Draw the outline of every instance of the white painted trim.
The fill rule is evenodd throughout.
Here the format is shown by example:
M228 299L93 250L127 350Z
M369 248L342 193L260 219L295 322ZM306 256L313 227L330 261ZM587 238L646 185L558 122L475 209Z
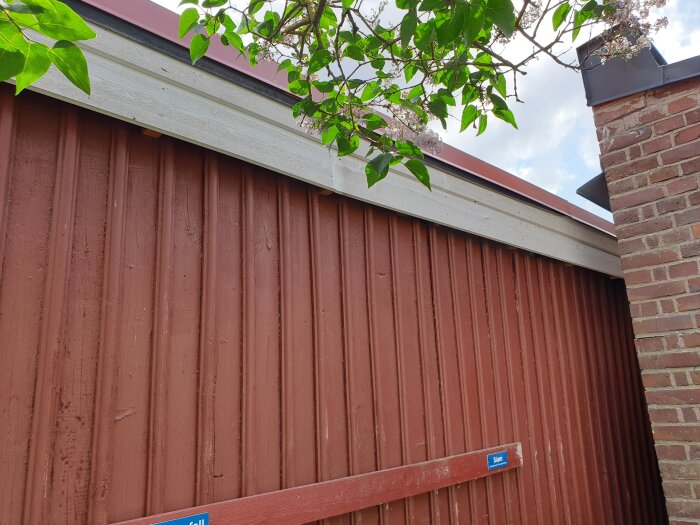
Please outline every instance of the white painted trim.
M338 158L335 152L321 145L317 138L306 135L296 125L287 106L264 96L216 77L107 30L96 27L97 38L83 44L90 69L93 95L89 98L72 86L54 68L32 88L37 91L249 162L326 189L386 208L614 276L622 276L616 240L607 234L568 217L502 194L436 168L431 168L432 193L423 188L403 166L393 167L388 178L369 190L365 185L363 148L353 156Z

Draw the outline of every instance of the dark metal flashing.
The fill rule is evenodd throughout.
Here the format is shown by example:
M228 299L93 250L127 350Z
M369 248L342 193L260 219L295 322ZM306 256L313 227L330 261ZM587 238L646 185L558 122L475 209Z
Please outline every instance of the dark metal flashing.
M608 187L603 172L590 180L577 189L576 193L582 197L590 201L604 209L610 212L611 210Z
M106 29L185 63L191 64L189 53L187 48L176 44L162 37L145 30L131 23L83 2L79 0L61 0L92 24ZM280 89L275 88L264 82L235 70L209 58L205 57L198 61L195 67L228 81L282 103L292 106L297 102L298 98Z
M634 58L627 60L616 58L608 60L603 64L595 52L602 44L602 38L597 37L579 47L577 51L588 105L592 106L665 85L700 76L700 55L669 65L654 46L644 49Z

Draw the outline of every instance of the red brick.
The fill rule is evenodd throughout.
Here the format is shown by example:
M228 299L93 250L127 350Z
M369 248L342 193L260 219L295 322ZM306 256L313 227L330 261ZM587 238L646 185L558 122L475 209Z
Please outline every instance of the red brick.
M687 314L679 315L678 314L665 317L657 317L641 320L635 319L633 322L636 332L649 334L654 333L668 332L693 328L693 317Z
M683 127L686 124L682 115L677 115L672 117L656 123L654 126L654 130L658 135L662 135L679 128Z
M664 493L667 498L693 498L692 484L683 482L663 482ZM677 447L683 450L683 460L687 459L685 451L685 447L677 445L663 445L663 447ZM659 454L659 446L657 446L657 457L662 458ZM672 457L665 457L664 459L672 460ZM680 455L680 452L676 451L676 455Z
M652 130L651 126L643 126L638 128L626 130L619 134L604 142L601 149L605 153L626 148L634 144L640 143L650 138L652 134ZM669 138L668 146L660 149L665 149L671 146Z
M630 311L633 318L644 317L648 317L654 315L658 313L657 305L655 301L647 301L649 302L638 303L634 303L630 305Z
M700 207L692 209L674 214L677 227L682 225L700 223Z
M682 257L687 258L696 256L700 255L700 240L698 240L684 245L680 247Z
M693 408L687 407L685 407L681 409L683 417L684 422L691 423L696 423L698 420L697 416Z
M693 237L698 238L700 238L700 224L695 224L697 225L693 225L691 229Z
M660 244L660 238L658 233L656 234L648 235L644 237L644 241L649 250L653 250L659 248Z
M688 287L690 292L693 292L700 291L700 278L697 278L693 279L689 279L688 282Z
M601 167L604 169L620 164L627 161L627 157L625 151L617 151L609 153L600 156Z
M677 372L673 374L673 377L674 381L677 386L687 386L691 383L689 383L687 374L684 372Z
M665 445L661 444L655 446L658 460L676 460L674 461L683 460L688 460L687 455L685 447L681 445ZM663 485L666 487L666 484Z
M675 196L665 198L660 200L656 202L657 210L660 215L665 214L682 209L687 207L687 201L685 195Z
M611 181L608 185L608 191L610 196L613 196L628 192L638 187L633 177L627 177L619 180Z
M624 278L627 286L651 282L652 280L651 270L639 270L625 273Z
M670 423L677 423L681 422L679 416L678 410L670 408L653 408L648 408L649 417L651 424ZM662 458L665 459L673 459L671 458Z
M659 199L665 195L661 187L649 187L630 193L621 196L611 197L610 201L612 209L621 209L633 207Z
M642 149L642 152L646 155L652 154L672 147L672 142L670 136L663 136L649 141L641 145Z
M668 386L672 385L670 373L665 372L661 373L642 374L642 381L645 388L654 388ZM654 421L663 421L670 422L676 420L676 409L655 409L655 412L659 412L662 410L667 410L674 413L672 419L665 418L663 419L651 420ZM665 415L670 417L670 413ZM662 417L658 413L657 416Z
M687 175L695 173L700 171L700 156L687 162L681 163L681 168L683 175ZM697 189L697 181L695 186Z
M648 157L636 160L623 165L617 166L605 171L605 177L608 182L644 172L650 170L659 166L657 158L655 157Z
M671 278L687 277L699 274L698 273L698 265L697 261L689 261L669 266L669 274Z
M690 460L696 460L700 459L700 445L688 445L689 457ZM700 496L700 487L696 484L693 486L695 487L696 495Z
M678 176L679 174L678 166L665 166L650 172L649 177L650 183L656 183L664 181Z
M700 155L700 141L696 141L667 151L661 154L661 158L664 165L669 164L673 164Z
M656 216L656 214L655 207L652 205L648 205L641 208L642 219L649 219Z
M640 94L602 104L593 108L594 118L596 126L599 126L630 114L644 107L645 105L645 94Z
M641 147L638 145L632 145L627 151L628 156L630 161L632 161L641 157Z
M690 230L686 228L679 228L659 234L659 238L661 246L667 246L676 245L687 241L692 239L692 236Z
M670 499L666 501L666 510L668 510L668 515L677 518L687 518L700 519L700 501L694 501L679 499Z
M688 79L690 80L681 81L672 83L647 91L647 99L651 105L658 101L663 101L671 96L681 94L690 91L694 91L697 87L696 79Z
M677 261L681 257L673 250L663 250L654 252L623 256L621 261L623 270L629 270L658 265Z
M687 127L675 133L674 137L674 141L676 145L683 144L700 138L700 124L688 127Z
M663 425L665 426L655 426L652 430L655 440L660 441L664 440L671 441L700 441L700 426L695 425L669 426ZM673 479L694 479L692 478L684 478L680 472L673 474Z
M700 365L700 351L664 351L666 352L648 353L643 353L638 355L641 370L647 370L665 368L678 368L695 367Z
M664 337L649 337L639 338L635 340L635 346L638 352L642 353L651 352L658 352L664 350ZM647 368L653 368L652 366Z
M661 312L666 314L675 312L676 310L675 304L672 299L664 299L660 301L659 302L661 308Z
M639 112L638 117L640 124L646 124L654 122L663 118L667 115L662 109L663 108L655 107L648 110Z
M694 333L692 334L684 334L683 337L684 347L687 348L700 347L700 333ZM700 374L699 377L700 379Z
M674 281L670 282L651 284L643 286L632 288L628 290L628 296L630 301L636 301L650 299L656 299L684 293L686 289L685 283L681 281Z
M619 252L622 254L629 254L644 250L646 248L641 238L637 238L635 239L631 239L629 240L625 239L618 241Z
M698 188L698 182L697 177L682 177L681 179L672 181L665 186L669 195L679 194L694 190Z
M669 103L667 107L670 114L674 114L692 108L697 105L694 97L686 96Z
M700 294L691 294L686 296L677 298L676 302L677 302L679 312L680 311L688 311L693 310L700 309Z
M688 195L688 198L690 205L694 206L700 204L700 191L698 191Z
M698 522L694 520L693 521L689 521L682 519L676 519L672 516L670 516L670 520L667 525L698 525Z
M690 125L695 123L700 122L700 108L692 110L686 113L685 114L685 118L688 125Z
M632 237L636 237L640 235L654 233L669 229L673 227L673 222L671 217L660 217L617 228L616 232L619 239L627 239Z
M660 266L662 267L653 268L652 273L652 274L654 281L664 281L668 280L668 275L667 270L665 266Z
M700 388L671 388L662 390L646 391L645 393L648 404L653 405L674 405L695 404L700 403ZM698 429L700 432L700 427Z
M617 226L629 224L639 221L639 211L636 209L630 209L626 210L622 210L614 212L613 215L614 221Z

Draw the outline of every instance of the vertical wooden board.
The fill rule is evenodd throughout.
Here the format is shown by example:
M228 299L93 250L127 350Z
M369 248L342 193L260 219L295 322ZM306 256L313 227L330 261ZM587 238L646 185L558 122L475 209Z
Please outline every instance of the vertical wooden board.
M475 345L475 333L472 321L473 307L470 297L471 282L468 266L467 247L469 242L466 237L451 232L448 238L448 252L450 275L450 289L454 311L454 323L457 342L459 378L462 398L462 423L466 450L478 450L483 448L481 421L483 417L479 391ZM470 512L470 522L477 522L479 516L486 516L486 479L479 479L468 483Z
M321 477L322 481L341 478L348 476L348 430L345 398L346 394L342 324L340 249L338 203L337 196L315 197L318 207L318 238L314 240L316 247L312 264L312 270L316 282L317 300L314 314L317 318L319 327L317 355L318 370L317 374L319 394L318 418L319 424ZM329 523L349 523L348 516L325 520Z
M354 201L343 201L340 205L340 225L343 316L344 353L346 381L346 398L349 432L349 467L351 476L377 470L377 451L375 441L375 419L370 338L369 329L370 324L364 254L366 246L364 215L363 207ZM371 524L379 522L378 508L370 508L355 513L353 519L355 524Z
M241 233L243 196L241 166L239 162L219 157L219 185L217 254L216 325L216 358L214 412L214 500L219 501L241 497L241 460L240 456L241 424L241 388L242 372L241 368L242 308L242 238Z
M473 238L468 250L468 265L471 284L470 291L470 300L472 304L472 322L475 332L476 371L480 402L482 407L481 414L482 418L481 425L483 442L485 447L495 446L499 444L499 435L496 396L494 378L492 372L494 366L490 348L490 338L486 294L486 286L484 270L484 264L483 243ZM505 522L506 517L501 495L503 483L501 479L486 478L487 496L487 507L488 519L495 523ZM485 515L478 518L486 519Z
M14 146L10 162L10 174L4 230L6 236L0 288L0 333L2 337L0 347L0 399L4 400L0 412L0 422L5 431L0 432L0 469L3 473L0 483L0 522L21 522L25 485L34 398L37 353L40 329L40 316L46 271L48 243L59 140L59 112L48 107L35 97L24 97L17 101Z
M139 135L133 129L129 135L130 147L123 268L123 288L121 302L121 332L119 336L121 343L117 357L116 406L113 441L114 453L109 519L115 522L145 514L148 467L148 435L150 402L151 338L154 314L153 310L157 220L158 212L159 152L153 140Z
M515 278L518 332L523 369L524 395L527 417L527 444L530 449L525 470L529 472L536 481L531 488L536 502L537 518L536 523L551 523L553 519L550 501L550 485L547 481L548 463L545 454L540 453L545 439L542 418L546 416L541 409L536 369L537 365L537 354L534 344L532 329L530 306L531 302L529 281L532 263L530 256L520 253L516 255L515 272Z
M446 456L445 437L442 419L442 409L439 379L440 381L434 321L435 315L431 274L432 269L431 264L429 236L430 227L421 221L413 220L414 262L415 266L421 370L423 391L428 459L434 459ZM450 523L450 507L447 489L433 492L430 496L431 524Z
M556 459L555 464L555 475L560 496L559 505L564 514L565 523L571 523L571 515L578 515L571 493L572 480L568 478L573 466L568 464L568 458L565 450L568 446L568 436L566 431L567 413L567 404L557 349L559 343L556 337L558 313L554 311L551 297L552 277L549 272L549 261L539 258L537 262L538 282L538 291L541 303L542 320L534 326L541 329L541 336L542 352L546 365L545 383L549 386L548 390L551 402L550 409L555 416L550 431L553 438L553 455Z
M489 349L491 353L492 372L495 388L496 415L498 443L505 443L513 438L513 423L510 402L510 393L509 366L506 358L502 307L501 302L503 300L500 285L504 277L500 271L497 258L500 247L490 243L483 243L482 260L485 284L486 316L489 335ZM507 474L496 478L501 482L502 498L509 502L505 507L505 518L507 522L519 520L519 503L517 496L516 477L511 475Z
M427 455L424 397L422 381L420 353L420 336L418 326L418 314L415 267L413 261L415 256L412 235L413 226L412 221L405 218L393 217L391 221L392 267L394 298L394 313L397 329L397 355L402 413L403 459L405 465L427 460ZM430 502L429 495L422 495L411 498L408 505L408 523L428 523L430 519Z
M275 177L266 172L258 172L250 176L249 197L253 203L253 209L247 210L246 223L246 251L248 279L246 294L254 294L254 308L246 314L254 317L254 325L245 349L248 368L244 370L247 382L245 394L248 404L244 428L247 446L244 455L245 496L279 489L281 484L280 403L279 381L280 377L279 324L279 259L277 201L277 182Z
M517 252L500 248L496 254L496 265L498 276L500 302L501 330L503 337L503 356L505 364L505 374L509 380L508 401L512 434L511 439L522 440L523 457L532 458L534 452L531 447L532 443L525 439L528 434L528 406L521 407L526 396L524 376L524 367L518 323L518 315L519 303L517 297L516 265ZM508 474L507 479L511 484L511 493L515 498L516 490L520 513L516 514L517 520L523 523L537 523L542 521L537 512L537 500L533 493L537 482L532 467L518 471L515 476Z
M446 455L451 455L465 451L465 439L463 425L461 424L463 413L458 354L454 321L454 305L452 301L451 284L447 234L446 230L432 226L429 237L435 314L435 328L439 378L442 410L442 422L444 430ZM450 517L452 523L459 523L460 516L470 516L468 495L466 485L448 488L448 497L450 501Z
M284 423L282 445L284 452L283 487L287 488L317 482L315 395L314 380L315 376L313 318L311 238L308 190L296 184L285 183L280 188L281 196L280 215L282 350L282 406Z
M90 463L97 355L100 333L100 306L102 298L102 288L109 166L109 159L103 152L110 149L111 129L86 111L82 116L81 137L81 155L78 161L78 180L76 189L73 238L70 269L66 294L63 332L64 360L60 382L60 396L53 449L53 461L50 488L49 515L59 517L65 523L86 521L89 493Z
M166 405L162 408L167 416L166 433L160 439L165 451L164 510L173 510L194 505L194 488L196 460L198 365L198 352L200 333L201 274L203 222L203 159L200 151L190 147L177 147L175 151L174 161L173 226L173 249L169 322L170 336L167 351L167 399L155 400Z
M395 341L395 330L392 306L392 286L389 226L389 214L376 209L368 218L371 222L367 241L372 253L368 257L368 284L372 292L368 300L372 304L370 321L373 334L373 367L376 408L379 461L378 467L382 469L402 465L401 424ZM401 501L384 504L384 516L388 524L401 523L405 518L405 503Z

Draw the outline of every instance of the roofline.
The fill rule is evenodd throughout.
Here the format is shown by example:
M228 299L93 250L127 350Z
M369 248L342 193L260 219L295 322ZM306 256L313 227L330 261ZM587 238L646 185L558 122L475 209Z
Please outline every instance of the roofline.
M603 36L597 36L576 49L581 69L588 106L593 106L638 93L700 76L700 55L671 64L668 64L656 47L652 46L641 50L638 55L630 59L614 58L603 63L595 51L604 44Z
M443 163L461 172L469 174L533 202L614 236L614 225L608 221L571 203L564 199L490 164L449 145L445 145L440 154L427 156L441 164ZM80 12L81 4L90 6L148 32L183 49L187 48L188 39L179 40L177 30L179 17L176 13L148 0L63 0ZM207 53L208 59L224 66L256 81L255 85L246 86L264 95L279 99L295 100L297 98L287 90L287 83L284 74L278 74L275 63L261 63L254 68L243 58L232 53L231 48L225 47L218 42L213 42ZM260 84L274 89L260 90Z

